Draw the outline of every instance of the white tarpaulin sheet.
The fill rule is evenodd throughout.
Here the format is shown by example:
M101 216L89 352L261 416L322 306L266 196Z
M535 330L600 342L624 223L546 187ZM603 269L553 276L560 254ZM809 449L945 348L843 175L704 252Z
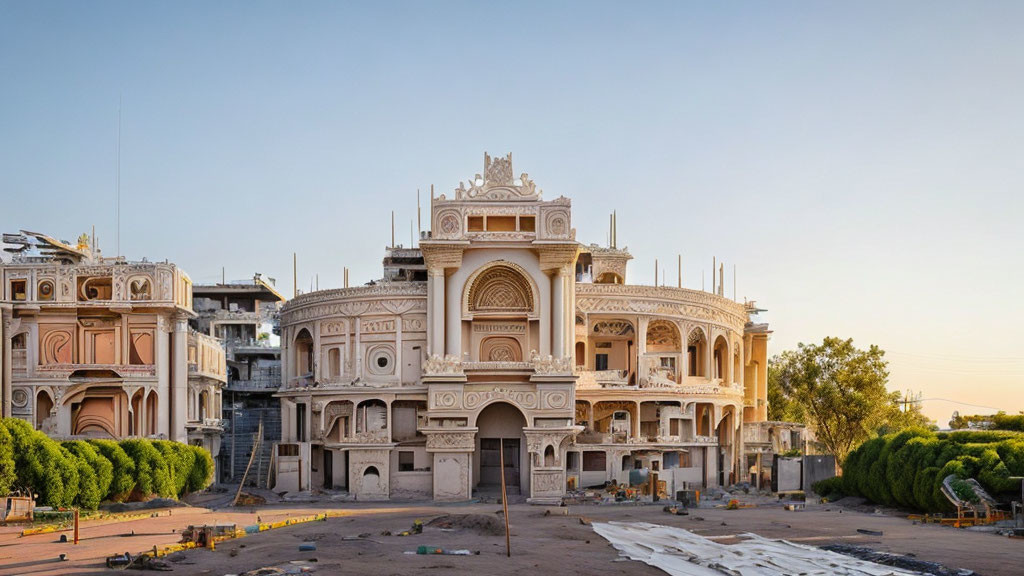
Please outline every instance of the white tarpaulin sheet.
M733 544L721 544L683 529L648 523L613 522L605 523L593 522L593 529L612 544L624 556L659 568L672 576L779 576L783 575L830 576L917 576L917 574L861 560L813 547L780 540L767 539L751 533L737 535L743 541Z

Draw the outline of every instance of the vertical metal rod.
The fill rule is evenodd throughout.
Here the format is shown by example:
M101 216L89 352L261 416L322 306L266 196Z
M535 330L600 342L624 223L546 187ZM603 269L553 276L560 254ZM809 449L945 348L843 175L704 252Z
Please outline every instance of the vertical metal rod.
M677 264L678 272L678 277L677 284L680 289L682 286L682 266L681 253L678 256L678 266Z
M499 456L501 463L501 484L502 496L503 514L505 523L506 549L507 557L510 557L510 537L508 511L505 475L505 465L503 447L503 438L499 438Z
M293 251L293 298L297 296L297 254Z
M73 519L74 523L73 532L73 544L77 545L79 542L79 520L80 518L79 513L79 509L75 508L73 512Z
M392 211L391 214L391 240L390 247L394 248L395 244L395 238L394 215L394 211Z
M417 238L423 235L422 234L421 209L420 204L420 191L421 190L417 189Z
M120 170L121 156L120 152L121 148L121 114L122 100L119 94L118 120L117 133L117 166L116 189L116 244L117 256L121 257L120 244Z

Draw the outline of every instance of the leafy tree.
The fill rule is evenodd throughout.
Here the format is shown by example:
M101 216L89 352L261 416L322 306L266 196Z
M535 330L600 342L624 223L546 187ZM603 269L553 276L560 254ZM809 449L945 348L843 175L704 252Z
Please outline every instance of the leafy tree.
M104 499L108 498L114 475L112 463L95 449L93 445L83 440L75 440L62 442L63 447L75 456L83 459L94 474L98 496L97 504Z
M88 441L91 446L112 465L112 478L105 498L117 502L122 502L127 500L131 494L136 484L135 473L135 463L118 443L112 440L97 439Z
M176 494L174 481L171 475L165 458L150 440L136 438L123 441L120 443L126 454L134 461L136 482L132 498L145 499L154 495L162 497L173 498Z
M2 421L11 437L11 444L14 454L18 485L39 494L39 502L44 505L59 507L70 507L75 503L80 486L79 464L74 457L57 443L41 432L35 430L25 421L14 418L7 418Z
M820 345L800 343L796 351L788 351L776 358L772 368L778 392L785 397L787 412L813 428L818 440L842 463L853 448L863 442L895 415L894 408L899 398L898 393L890 393L886 388L888 372L883 350L873 345L866 351L855 347L852 341L827 336Z
M14 487L17 480L13 441L12 437L5 425L0 425L0 496L8 495Z
M960 415L957 413L949 423L950 428L957 430L967 429L973 425L977 428L992 430L999 430L1024 432L1024 413L1013 415L1009 415L1004 411L1000 411L993 415Z
M195 492L206 488L212 483L215 468L212 456L208 451L201 447L193 446L188 446L195 453L195 459L194 464L189 474L186 492Z

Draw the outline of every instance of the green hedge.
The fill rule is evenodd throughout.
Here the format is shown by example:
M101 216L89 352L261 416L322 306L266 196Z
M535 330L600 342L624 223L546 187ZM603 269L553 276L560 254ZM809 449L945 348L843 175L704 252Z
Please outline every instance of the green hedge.
M35 430L25 421L13 418L0 419L0 496L18 489L28 489L39 495L39 505L95 509L103 501L145 500L155 496L177 498L209 486L213 477L213 458L205 449L175 442L132 438L118 442L111 440L79 440L58 442Z
M1020 480L1011 480L1010 476L1024 476L1024 434L1004 431L972 431L934 432L922 429L912 429L867 441L849 455L843 465L842 488L845 493L864 497L878 504L916 509L927 512L952 511L952 506L941 492L942 480L952 473L960 479L976 478L993 496L1020 494Z

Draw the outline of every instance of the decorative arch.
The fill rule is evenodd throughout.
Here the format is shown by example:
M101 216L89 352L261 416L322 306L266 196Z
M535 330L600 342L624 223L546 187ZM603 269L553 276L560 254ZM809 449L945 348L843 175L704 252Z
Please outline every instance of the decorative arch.
M159 393L155 390L150 390L146 397L145 406L146 412L145 416L146 420L146 430L149 435L160 434L159 425Z
M517 339L505 336L493 336L485 338L481 343L480 356L481 361L494 362L519 362L523 361L522 347Z
M648 325L646 337L646 343L648 351L657 351L676 352L680 350L681 344L681 337L678 327L672 322L665 320L654 320Z
M295 376L300 377L314 373L314 354L313 347L314 341L309 330L304 327L297 332L293 341L295 365Z
M729 375L731 359L729 352L729 345L727 339L720 334L715 340L713 348L712 378L720 379L724 382L729 382Z
M501 404L505 404L516 410L520 415L524 427L528 425L529 420L527 416L528 410L518 403L514 398L509 397L507 398L494 398L478 406L471 418L474 427L480 428L480 417L487 409Z
M46 426L46 420L50 418L50 413L54 406L54 402L52 397L48 391L41 389L37 391L35 406L35 426L37 430L44 430Z
M527 271L517 264L508 261L500 260L487 265L474 272L467 281L463 297L463 311L466 316L478 314L524 314L530 317L536 317L538 313L539 292Z
M707 349L708 345L707 336L703 328L699 326L695 326L689 332L687 338L687 374L690 376L703 377L707 376L706 371L706 367Z

